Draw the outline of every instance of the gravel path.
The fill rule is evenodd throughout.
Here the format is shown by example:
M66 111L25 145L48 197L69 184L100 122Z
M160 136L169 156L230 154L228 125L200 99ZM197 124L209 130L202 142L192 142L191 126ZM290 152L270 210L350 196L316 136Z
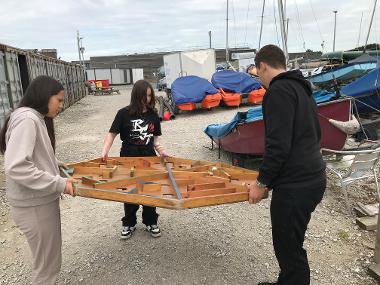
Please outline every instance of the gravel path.
M140 222L132 239L125 241L119 240L120 220L123 213L121 204L117 203L76 197L62 200L63 262L59 284L253 284L265 280L275 280L278 270L272 247L269 208L269 199L255 206L244 203L179 211L159 209L162 238L152 239L144 230ZM367 268L373 261L374 233L360 230L345 212L345 203L333 180L329 180L327 194L312 217L305 242L312 270L312 284L361 284L371 285L377 283L367 275ZM100 157L103 135L108 129L117 110L129 102L130 88L124 88L120 95L94 97L88 96L61 114L56 120L57 144L57 155L62 161L71 162ZM162 123L162 141L169 153L179 157L216 161L218 157L217 150L209 151L210 141L202 132L209 123L228 122L237 110L220 108L212 111L198 111L178 116L175 120ZM18 231L10 217L8 205L4 197L4 191L0 191L0 284L30 284L30 253L25 239ZM109 155L118 156L120 143L117 139ZM4 173L1 165L0 187L4 188ZM366 199L374 203L376 197L372 191ZM222 153L222 161L230 161L229 155ZM353 191L358 196L361 188ZM141 211L138 218L141 223Z

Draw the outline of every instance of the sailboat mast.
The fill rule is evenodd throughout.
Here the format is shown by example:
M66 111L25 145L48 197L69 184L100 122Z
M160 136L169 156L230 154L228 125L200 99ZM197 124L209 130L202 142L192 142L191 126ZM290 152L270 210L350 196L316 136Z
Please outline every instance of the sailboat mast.
M265 0L263 0L262 12L261 19L261 24L260 31L259 42L258 47L260 50L261 44L262 33L263 27L263 20L264 16L265 4Z
M374 5L373 9L370 23L369 28L366 39L363 51L363 53L365 53L368 42L369 37L372 25L375 12L377 3L377 0L374 1Z
M228 33L229 27L228 29L229 13L229 0L227 0L226 17L226 62L230 61L229 60L228 43Z
M285 25L285 20L284 9L282 0L278 0L278 7L280 19L281 33L282 42L284 54L285 54L286 59L287 63L289 58L288 56L287 39L287 37Z

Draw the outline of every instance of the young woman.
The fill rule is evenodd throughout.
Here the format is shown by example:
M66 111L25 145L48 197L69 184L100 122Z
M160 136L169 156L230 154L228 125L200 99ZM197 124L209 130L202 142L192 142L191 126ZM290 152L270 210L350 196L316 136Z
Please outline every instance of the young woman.
M61 265L61 246L62 242L59 200L62 193L74 195L72 184L71 180L60 177L59 168L60 163L55 156L55 137L53 119L63 108L64 96L64 88L58 81L47 76L39 76L31 82L17 109L14 110L6 121L0 133L0 150L4 155L4 162L6 178L6 192L11 208L11 214L16 225L25 235L32 253L33 266L32 271L32 284L55 284Z
M160 156L167 156L165 151L158 138L161 134L161 129L159 117L155 109L155 98L154 91L151 85L145 80L139 80L134 85L131 94L131 102L129 106L123 108L118 111L110 129L105 138L103 146L102 157L106 161L110 149L116 136L119 134L122 141L122 145L120 153L120 157L156 156L156 150ZM136 217L136 213L139 208L139 205L124 203L124 209L125 215L122 219L122 224L121 239L127 239L132 236L137 221ZM146 226L146 230L150 233L152 237L157 237L161 236L161 232L157 224L158 216L154 207L143 206L143 212L142 214L143 222Z

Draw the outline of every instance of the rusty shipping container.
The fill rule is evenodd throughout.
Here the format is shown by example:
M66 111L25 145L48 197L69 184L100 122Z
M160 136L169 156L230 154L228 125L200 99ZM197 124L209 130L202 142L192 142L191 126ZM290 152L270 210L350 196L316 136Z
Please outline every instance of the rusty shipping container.
M64 108L67 108L87 95L87 90L85 86L85 82L84 71L82 66L70 63L40 54L8 46L0 43L0 123L3 124L5 118L11 111L17 107L26 89L31 81L39 75L48 75L60 81L64 86L66 95Z

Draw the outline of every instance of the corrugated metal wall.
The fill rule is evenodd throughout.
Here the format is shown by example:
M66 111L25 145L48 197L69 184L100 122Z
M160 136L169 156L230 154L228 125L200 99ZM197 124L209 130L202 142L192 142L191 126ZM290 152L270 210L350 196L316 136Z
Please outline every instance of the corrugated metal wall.
M35 78L40 75L47 75L56 79L62 83L65 89L65 101L64 108L67 108L88 94L85 85L85 76L84 69L80 66L52 58L29 52L19 49L0 44L0 122L2 126L5 117L11 110L17 107L29 83Z

